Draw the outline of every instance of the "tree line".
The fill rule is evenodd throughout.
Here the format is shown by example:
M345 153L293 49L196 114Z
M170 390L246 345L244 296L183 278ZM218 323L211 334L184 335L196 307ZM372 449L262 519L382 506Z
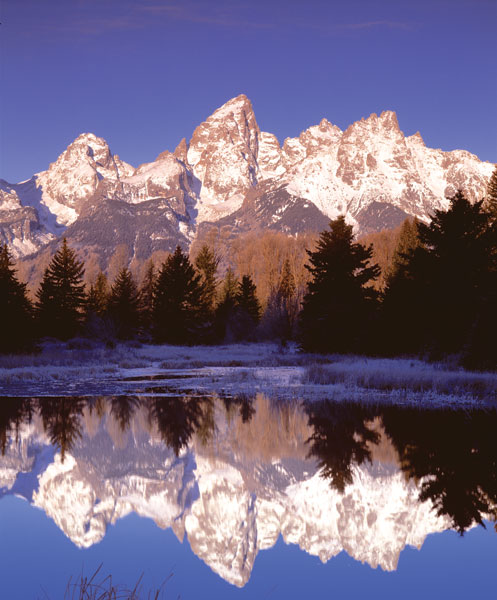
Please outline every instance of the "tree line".
M296 284L290 262L287 257L267 294L263 311L254 282L248 273L238 277L230 267L221 280L218 275L219 257L208 245L201 246L193 262L179 246L158 268L151 260L139 287L128 268L121 268L111 285L102 271L88 289L83 282L84 266L65 240L45 270L34 304L29 300L25 284L19 282L7 245L0 250L0 313L3 334L0 343L0 350L4 352L26 349L36 339L48 336L63 339L84 335L111 341L137 338L158 343L187 344L205 344L261 339L298 340L303 350L315 352L344 352L384 355L414 354L437 358L449 355L458 356L465 365L475 368L497 368L497 233L497 168L490 181L485 200L471 204L460 191L451 198L448 210L436 210L430 224L407 219L401 227L396 248L387 269L382 270L372 261L373 247L356 242L350 225L341 217L330 222L329 229L321 233L315 248L307 251L308 286L305 290ZM381 289L375 284L381 274L385 282Z

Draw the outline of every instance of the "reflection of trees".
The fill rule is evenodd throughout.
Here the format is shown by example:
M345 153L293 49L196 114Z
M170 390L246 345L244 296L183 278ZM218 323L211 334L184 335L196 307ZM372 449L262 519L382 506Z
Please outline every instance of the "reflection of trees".
M152 398L149 407L152 418L156 422L162 438L166 445L172 448L177 456L179 451L188 444L194 432L198 429L203 415L202 404L202 400L196 398L175 396L177 397L162 397Z
M284 447L288 455L301 455L304 438L309 446L309 455L316 458L323 475L341 493L352 480L352 467L372 459L371 452L380 439L370 423L376 418L381 419L385 433L391 441L400 459L400 467L406 476L420 483L420 501L431 500L439 514L449 517L457 530L462 533L474 523L481 523L486 518L497 519L497 410L456 411L452 410L420 410L413 408L363 406L359 404L325 402L308 403L305 407L307 418L290 416L288 406L279 407L271 401L241 396L218 399L224 404L232 441L245 457L252 453L259 461L281 457ZM0 447L3 455L11 439L18 439L21 426L30 421L37 412L41 416L44 428L52 443L60 448L62 460L83 432L84 421L81 417L83 410L95 411L102 419L109 414L118 422L122 432L127 431L140 411L145 411L156 425L164 442L178 455L182 448L189 444L194 433L204 447L213 438L216 427L216 406L214 398L170 397L150 397L143 399L122 396L107 398L5 398L0 401ZM289 429L294 437L289 451Z
M411 478L418 480L425 478L421 486L420 500L432 500L438 514L450 517L454 526L461 534L475 522L482 524L484 516L497 517L497 410L481 410L473 411L400 409L392 407L384 410L383 420L386 431L399 452L402 470Z
M61 452L61 461L63 462L65 457L66 451L71 450L76 440L81 437L81 432L82 426L81 417L85 404L85 399L76 397L57 397L55 398L40 398L38 401L40 414L42 418L44 428L50 438L52 444L59 447Z
M18 439L19 431L21 424L31 422L34 409L34 401L30 398L2 398L0 401L0 445L2 456L5 454L8 441L14 433L16 442Z
M366 460L371 461L371 453L367 446L368 442L377 443L379 435L367 427L366 423L372 416L371 411L360 404L346 403L336 403L329 401L315 403L309 403L306 408L309 419L309 425L315 430L308 441L310 448L309 456L315 457L321 469L322 476L330 480L332 485L341 492L352 482L352 463L359 465Z
M237 408L244 424L249 423L256 411L254 404L255 396L249 396L245 394L240 394L236 396L224 396L222 399L229 422Z
M127 431L129 428L131 420L140 403L139 398L135 396L126 396L119 396L110 398L110 411L112 415L118 423L120 428L123 433Z

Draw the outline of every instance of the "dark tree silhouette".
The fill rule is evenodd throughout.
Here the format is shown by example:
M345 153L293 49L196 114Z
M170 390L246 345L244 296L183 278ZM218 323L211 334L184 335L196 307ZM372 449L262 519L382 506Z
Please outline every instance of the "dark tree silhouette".
M150 408L152 420L156 422L163 440L168 447L172 448L177 457L181 449L188 445L194 432L199 428L203 414L202 407L202 403L196 399L188 397L158 397L153 399Z
M154 264L152 260L148 260L147 267L139 292L141 321L143 328L146 332L151 330L153 319L153 299L157 276Z
M220 296L220 301L215 311L214 328L214 332L215 340L219 342L225 341L229 342L234 340L233 328L234 324L234 315L236 303L236 299L238 288L238 281L231 268L228 268L224 278Z
M307 442L310 446L309 456L316 458L321 469L321 474L324 478L329 479L332 486L343 493L346 486L352 482L352 464L360 465L365 461L371 462L371 451L367 444L377 444L379 437L376 432L367 427L366 423L373 415L372 411L359 404L343 402L339 403L325 401L317 403L309 403L306 408L309 418L309 425L313 427L313 433Z
M497 298L497 227L491 224L488 213L482 209L482 201L471 204L459 191L450 201L447 211L437 210L430 224L418 224L420 244L407 255L405 263L392 280L387 291L384 304L386 314L398 315L404 312L405 334L408 342L406 349L415 351L429 350L435 358L450 353L462 353L477 327L482 314L486 314L484 326L490 331L497 333L496 313L487 309ZM475 333L473 351L477 351L478 337ZM392 328L401 326L398 317ZM493 352L494 362L497 357L497 352ZM399 346L392 349L398 352Z
M307 351L330 352L344 352L359 351L367 349L366 333L370 322L374 316L377 303L377 292L369 285L379 274L378 266L369 264L372 254L371 247L367 248L353 241L352 227L346 224L344 216L330 222L330 229L321 233L316 250L308 252L310 265L306 265L312 276L307 293L304 298L300 322L302 348Z
M91 285L87 297L85 308L86 317L90 318L94 316L100 317L104 316L107 310L110 292L107 277L101 270L97 276L95 283Z
M84 398L72 397L48 397L39 399L39 409L42 419L44 428L50 437L51 443L59 448L61 452L61 462L64 462L66 453L72 449L76 441L82 437L82 426L81 417L86 401Z
M31 398L17 398L3 398L0 402L0 447L1 455L4 456L6 451L9 440L13 438L17 442L19 438L19 431L22 424L30 423L35 409L35 401Z
M166 342L174 344L191 343L195 341L200 327L203 313L202 298L202 289L200 277L195 271L188 258L178 246L173 254L169 256L162 266L158 276L155 288L153 307L153 329L154 337L157 342Z
M110 413L115 419L117 421L122 432L126 432L130 426L130 422L137 409L140 404L139 398L135 396L124 396L112 397L110 400L111 408Z
M26 285L18 281L15 268L7 245L3 245L0 250L0 353L24 350L28 349L33 340L32 306L27 296Z
M195 266L200 274L201 275L202 291L202 300L207 311L212 314L214 310L215 306L217 291L217 281L216 277L219 260L207 245L203 245L195 260Z
M260 329L261 336L274 340L279 338L283 344L293 337L298 315L300 309L296 289L295 280L291 268L290 262L287 258L283 265L281 276L277 287L270 293L262 319Z
M136 335L139 325L140 316L139 297L138 290L130 271L126 268L121 268L111 289L108 304L108 313L114 324L116 329L116 334L119 339L128 339Z
M261 307L257 297L257 292L256 287L249 275L244 275L239 283L235 299L235 307L232 324L235 339L240 340L254 339L255 331L261 317Z
M420 501L431 500L438 514L448 516L451 520L455 529L461 534L475 523L483 524L483 519L491 516L497 519L497 445L495 441L495 432L497 425L497 414L496 409L468 411L448 409L424 410L410 408L386 407L382 411L382 420L387 434L398 451L401 467L408 477L421 482Z
M36 313L41 335L48 335L62 339L68 339L76 334L79 330L82 322L85 297L83 278L84 266L82 262L78 261L74 251L68 247L65 237L61 247L56 253L45 271L41 285L37 293Z

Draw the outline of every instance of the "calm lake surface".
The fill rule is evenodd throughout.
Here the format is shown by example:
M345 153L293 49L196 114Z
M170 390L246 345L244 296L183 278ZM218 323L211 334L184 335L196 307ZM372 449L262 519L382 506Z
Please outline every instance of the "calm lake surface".
M0 398L0 595L1 599L63 598L69 579L91 574L102 564L97 581L111 573L114 582L132 588L142 575L143 597L165 582L164 598L469 598L495 598L497 565L497 413L496 408L448 410L350 403L314 402L279 402L263 396L222 397L211 395Z

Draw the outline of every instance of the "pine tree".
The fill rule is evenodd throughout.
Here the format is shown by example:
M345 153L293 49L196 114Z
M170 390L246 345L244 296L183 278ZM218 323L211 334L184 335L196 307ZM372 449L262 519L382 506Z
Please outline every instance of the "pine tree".
M82 320L82 312L85 302L85 296L83 279L84 269L83 263L77 260L74 250L68 247L65 237L62 246L56 253L45 271L41 285L37 293L36 314L42 335L48 335L62 339L68 339L76 334L80 328Z
M233 330L234 318L234 314L236 303L236 298L238 290L238 281L232 269L229 267L225 275L220 295L220 299L215 311L214 328L214 337L217 342L228 341L232 341L234 338Z
M6 243L0 249L0 352L18 351L28 347L33 338L32 307L26 292L26 284L19 282L16 276L16 270Z
M396 312L398 316L391 325L392 329L403 328L407 343L399 346L394 351L416 351L429 350L435 358L451 353L461 353L468 344L477 323L481 320L481 314L486 313L484 329L497 332L493 309L489 311L488 307L497 301L497 229L482 206L482 201L471 204L459 190L450 200L450 206L446 211L436 210L431 223L418 225L420 245L409 254L405 266L392 281L386 293L384 306L387 317ZM403 322L399 318L403 314Z
M408 264L410 256L420 244L418 228L419 222L417 218L412 219L408 218L402 223L396 247L392 259L392 263L387 275L387 287L390 281L396 277Z
M152 326L153 316L153 305L154 293L157 277L154 262L150 259L147 264L147 268L139 291L140 309L142 325L145 331L150 331Z
M178 344L195 342L201 322L202 310L202 289L200 277L195 271L186 254L185 255L178 245L174 254L170 255L163 264L158 276L155 288L153 310L153 333L156 341Z
M86 305L86 317L87 319L93 316L101 317L106 313L109 297L109 287L106 275L101 270L97 276L95 283L91 285L87 296Z
M203 301L207 311L213 313L216 298L217 286L216 274L219 263L219 258L211 251L207 245L203 245L195 260L195 265L201 276Z
M302 348L307 351L330 352L364 351L369 323L376 309L377 292L369 285L379 274L379 267L370 264L372 249L353 242L352 226L346 224L345 220L342 216L330 222L330 229L322 232L315 251L308 251L310 264L306 267L312 275L303 303L300 323Z
M260 321L261 313L261 306L257 297L256 287L249 275L244 275L239 283L236 298L236 309L237 337L240 339L246 339L253 336L255 328Z
M139 293L130 271L126 268L121 268L111 289L108 304L108 313L115 326L117 337L121 339L128 339L134 336L138 330L140 313L139 310Z
M484 203L484 206L487 211L491 213L493 220L497 219L497 165L496 165L487 185L486 196Z
M297 298L295 281L291 270L290 261L286 259L283 266L279 283L277 287L270 294L262 320L261 329L262 335L269 336L271 339L278 338L284 343L293 336L295 326L299 309L299 303Z
M424 303L425 301L420 293L418 281L414 276L413 269L416 270L417 261L413 261L414 252L422 245L419 236L419 220L406 219L402 224L396 248L394 252L391 266L388 271L386 279L386 287L381 308L381 331L378 336L378 348L388 354L393 354L417 351L420 346L423 327L417 320L416 316L419 303Z

